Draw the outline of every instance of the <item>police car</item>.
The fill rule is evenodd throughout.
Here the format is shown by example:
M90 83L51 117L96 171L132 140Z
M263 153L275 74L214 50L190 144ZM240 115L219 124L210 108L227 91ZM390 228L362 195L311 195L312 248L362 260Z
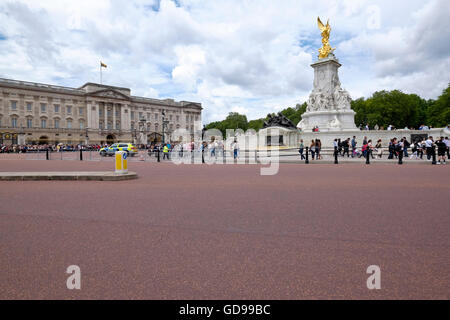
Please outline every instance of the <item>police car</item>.
M136 155L138 152L137 148L132 144L130 143L115 143L109 147L105 147L100 149L99 152L101 156L112 156L118 151L123 151L127 152L127 155L132 156Z

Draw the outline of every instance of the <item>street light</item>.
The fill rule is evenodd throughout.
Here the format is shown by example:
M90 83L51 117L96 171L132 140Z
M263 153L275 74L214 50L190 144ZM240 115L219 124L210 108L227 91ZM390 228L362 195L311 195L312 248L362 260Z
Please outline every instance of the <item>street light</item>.
M163 109L162 114L162 142L164 146L165 143L165 126L170 122L165 120L165 112Z

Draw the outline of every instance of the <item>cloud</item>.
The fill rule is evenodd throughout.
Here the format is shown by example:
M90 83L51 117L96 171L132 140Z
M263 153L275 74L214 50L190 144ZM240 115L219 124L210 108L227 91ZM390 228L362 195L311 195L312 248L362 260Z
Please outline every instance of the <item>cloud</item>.
M231 111L245 112L250 120L305 101L312 88L313 71L310 65L316 59L321 40L316 21L318 15L324 20L330 18L332 27L331 44L337 48L336 54L343 65L340 71L342 85L356 98L369 95L377 90L399 89L420 94L428 98L435 98L449 82L450 23L447 17L450 10L450 3L445 0L376 1L366 0L286 0L282 1L260 0L136 0L124 1L116 0L42 1L19 0L0 3L0 76L10 78L72 86L77 87L88 81L99 82L98 64L101 59L109 65L103 74L104 82L113 85L130 87L135 95L202 102L204 108L203 121L207 122L222 119Z

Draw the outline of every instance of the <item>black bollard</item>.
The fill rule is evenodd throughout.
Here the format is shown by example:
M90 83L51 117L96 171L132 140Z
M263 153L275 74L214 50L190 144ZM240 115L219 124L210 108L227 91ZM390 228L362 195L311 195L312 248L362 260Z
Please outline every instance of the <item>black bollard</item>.
M204 156L204 150L202 147L202 163L204 164L205 163Z
M432 152L432 165L436 165L437 164L436 155L435 147L433 145Z
M83 156L82 149L80 149L80 161L83 161Z
M335 159L334 164L338 164L338 150L335 146L335 150L334 153Z
M306 147L306 153L305 164L309 164L309 147Z
M366 152L366 164L370 164L370 151L371 153L370 149L367 149Z
M49 160L49 150L47 147L46 152L46 160Z
M157 162L160 162L160 150L158 147L157 152Z
M398 164L401 165L403 164L403 153L404 151L403 150L399 152L398 157Z

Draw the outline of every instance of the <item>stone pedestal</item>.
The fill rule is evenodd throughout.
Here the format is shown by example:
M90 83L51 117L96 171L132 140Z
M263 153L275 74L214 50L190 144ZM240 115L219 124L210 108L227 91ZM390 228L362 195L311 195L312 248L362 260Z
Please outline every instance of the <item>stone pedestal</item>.
M341 65L334 55L331 53L329 57L322 59L311 65L314 69L314 88L307 103L307 110L302 116L302 121L298 124L298 128L305 132L312 131L316 126L321 131L349 131L357 129L354 122L355 113L351 108L351 98L348 92L341 88L341 84L339 79L338 70Z

